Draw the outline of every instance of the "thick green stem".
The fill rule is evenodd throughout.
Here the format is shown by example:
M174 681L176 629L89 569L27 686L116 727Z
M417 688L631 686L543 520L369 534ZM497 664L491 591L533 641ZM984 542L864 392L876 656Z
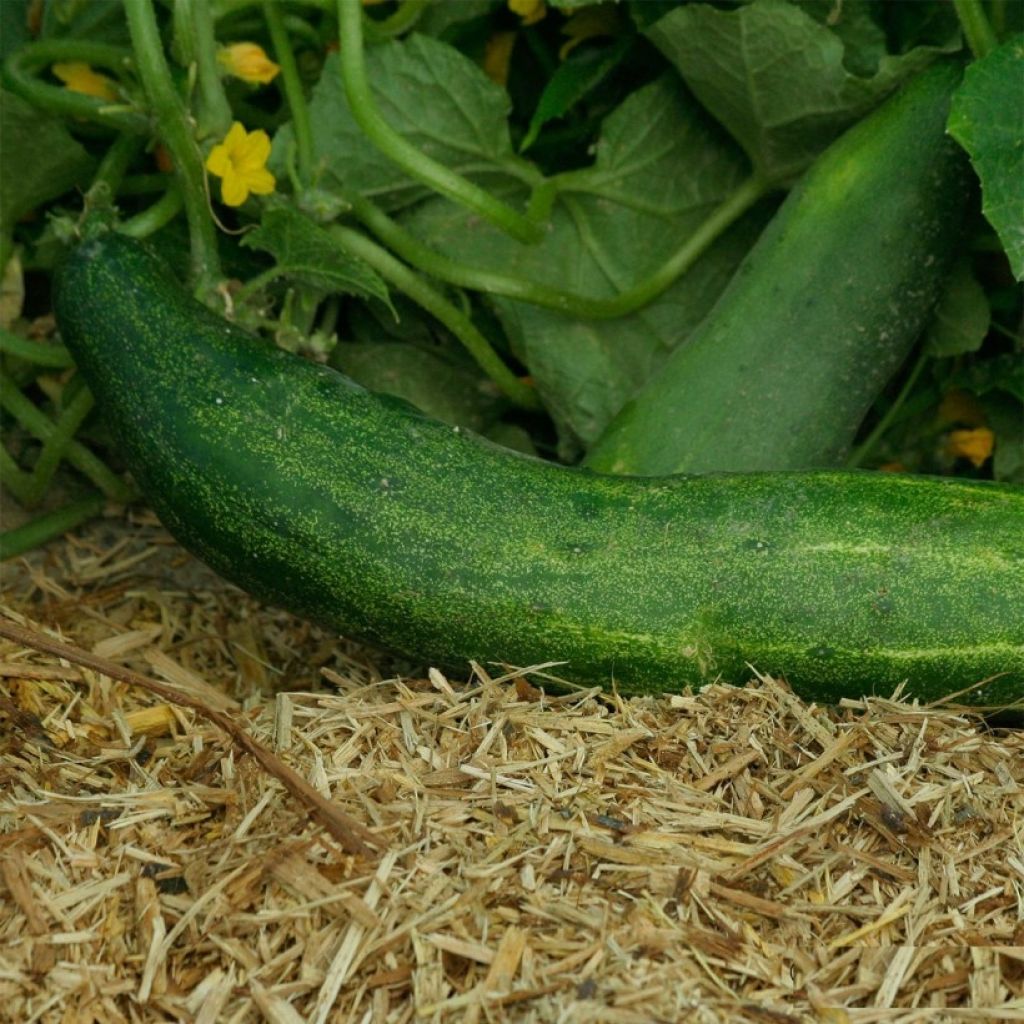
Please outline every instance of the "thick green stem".
M43 515L21 526L0 533L0 562L24 554L73 529L82 523L101 514L106 500L100 493L68 504L52 512Z
M151 0L126 0L125 9L140 76L159 128L161 139L170 151L182 192L191 238L192 272L200 292L205 295L213 291L220 276L219 258L214 224L209 208L202 155L196 141L183 104L174 86L164 52Z
M266 0L262 6L276 60L281 69L281 80L284 94L290 110L297 151L299 177L302 184L307 185L311 182L313 170L313 151L312 133L308 108L301 80L280 7L277 0Z
M3 66L2 81L5 87L39 109L69 119L86 121L135 134L146 134L149 129L147 118L127 105L73 91L65 87L45 82L37 74L57 62L78 61L120 73L131 66L131 53L121 47L75 39L54 39L27 44L9 55Z
M379 113L367 79L364 60L362 33L362 7L359 0L336 0L340 33L340 60L341 78L352 115L367 138L385 155L409 175L437 192L474 211L520 241L536 244L542 237L541 227L469 180L422 153L392 128Z
M358 232L339 226L330 229L332 234L347 250L367 263L386 280L435 317L457 337L481 368L510 400L524 409L539 410L541 406L535 391L523 381L515 376L468 317L441 296L417 275L385 250Z
M190 56L195 60L198 86L197 137L201 140L211 137L224 138L232 124L232 113L223 86L217 59L217 41L215 36L213 14L208 0L176 0L174 9L176 22L179 26L182 34L188 33Z
M157 201L144 210L122 223L118 229L121 233L140 239L148 237L172 221L182 209L183 201L180 188L175 184Z
M954 0L954 6L968 44L975 58L980 59L987 55L997 44L997 39L984 11L981 0Z
M693 232L667 261L652 274L632 287L611 298L597 298L559 290L540 283L461 263L432 250L410 234L371 202L360 196L351 197L353 211L363 224L404 259L422 271L449 283L534 304L580 319L610 319L625 316L647 305L685 273L716 239L770 189L758 176L751 176Z
M926 351L922 351L918 357L899 393L869 435L854 451L847 460L846 468L853 469L860 467L872 452L880 440L892 425L898 413L913 389L922 371L931 358Z

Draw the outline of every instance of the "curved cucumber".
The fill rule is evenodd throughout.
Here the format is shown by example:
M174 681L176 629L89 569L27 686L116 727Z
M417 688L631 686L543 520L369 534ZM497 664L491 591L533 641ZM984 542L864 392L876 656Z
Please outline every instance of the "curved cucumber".
M90 384L144 493L173 535L222 574L264 599L363 639L442 665L498 660L521 666L562 659L565 679L653 691L717 679L744 682L750 668L785 675L802 695L832 701L910 681L910 693L931 699L1004 672L973 698L999 704L1024 696L1024 493L1008 486L863 473L788 473L653 479L604 476L519 455L417 414L410 406L369 393L336 372L277 349L220 319L190 299L141 244L112 233L73 252L59 277L54 306L62 335Z
M935 64L831 146L792 191L704 321L640 392L624 407L589 452L584 463L599 471L637 474L820 468L842 464L867 410L918 339L939 294L959 234L969 190L969 170L965 154L945 132L950 97L961 76L957 65Z

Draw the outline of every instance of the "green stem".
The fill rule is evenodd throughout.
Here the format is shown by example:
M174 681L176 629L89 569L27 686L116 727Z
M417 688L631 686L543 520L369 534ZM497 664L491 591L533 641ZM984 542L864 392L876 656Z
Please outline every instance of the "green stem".
M446 300L418 276L384 249L356 231L335 225L330 232L349 252L366 262L386 280L435 317L457 337L481 368L510 400L524 409L539 410L541 406L535 391L514 375L467 316Z
M610 319L625 316L648 304L684 274L716 239L771 189L756 175L747 179L719 206L705 220L655 272L632 287L611 298L597 298L559 290L543 284L461 263L439 253L420 242L371 202L360 196L350 198L354 214L382 241L419 270L452 284L523 301L581 319Z
M0 482L4 488L10 491L21 504L26 505L32 486L32 474L22 470L4 447L0 443Z
M180 188L176 185L172 185L161 198L144 210L123 222L118 229L121 233L137 239L143 239L159 230L175 218L182 209L183 201Z
M297 151L299 176L302 184L307 185L312 181L314 153L310 118L302 83L279 5L276 0L268 0L262 6L276 60L280 67L284 95L290 109Z
M104 188L112 199L116 195L131 164L142 151L144 140L141 136L125 132L120 135L107 150L94 177L88 193L93 194Z
M537 243L543 235L541 227L469 180L422 153L391 127L379 113L366 76L362 35L362 7L359 0L336 0L340 33L340 65L342 82L352 115L367 138L387 157L409 175L439 193L473 210L518 240L527 243Z
M119 192L120 196L134 196L166 191L169 186L174 183L174 175L161 172L141 173L127 176L123 179Z
M214 17L218 22L222 19L236 16L261 5L264 0L212 0L212 5L214 9ZM333 10L336 0L294 0L299 5L316 9L326 14L330 14Z
M62 458L66 455L69 444L83 421L93 407L94 401L90 391L83 386L62 411L54 423L52 432L45 442L32 470L32 483L24 503L30 507L38 503L44 495Z
M990 0L989 7L989 20L997 39L1002 39L1006 31L1007 11L1007 5L1006 0Z
M111 500L122 503L132 500L132 490L96 456L79 442L73 440L68 444L65 456L68 462L86 476ZM43 413L10 381L5 373L0 372L0 404L30 433L45 444L56 430L54 423Z
M429 0L403 0L392 14L379 21L371 17L367 17L365 27L368 36L375 40L382 41L394 38L414 27L428 6Z
M204 295L213 291L220 276L219 258L214 224L209 208L202 155L192 132L185 108L174 86L164 52L151 0L125 0L125 10L139 71L148 99L158 123L161 139L170 151L180 185L190 231L192 271L200 293Z
M4 329L0 329L0 352L17 357L38 366L50 368L67 368L73 365L73 361L68 351L62 345L46 344L23 338Z
M980 59L987 55L997 44L996 36L987 18L980 0L954 0L954 6L967 42L975 58Z
M131 53L123 48L79 39L51 39L27 44L9 55L3 65L2 82L5 88L18 95L38 109L66 118L87 121L135 134L147 134L149 127L146 117L126 103L119 103L72 91L63 86L44 82L38 76L39 72L60 61L78 61L120 73L131 67Z
M82 523L101 514L106 500L102 495L96 494L86 498L75 501L20 526L0 533L0 561L11 559L36 548L75 528Z
M234 300L236 306L243 304L254 294L281 275L282 268L276 265L260 273L243 285L235 295Z
M190 37L191 53L196 63L198 87L197 137L201 140L211 137L223 138L231 127L233 116L223 86L217 59L217 41L215 36L213 14L208 0L175 0L175 20Z
M854 450L847 460L846 468L853 469L860 467L873 451L879 441L892 425L900 409L912 391L922 371L931 358L927 351L922 350L899 393L866 439Z

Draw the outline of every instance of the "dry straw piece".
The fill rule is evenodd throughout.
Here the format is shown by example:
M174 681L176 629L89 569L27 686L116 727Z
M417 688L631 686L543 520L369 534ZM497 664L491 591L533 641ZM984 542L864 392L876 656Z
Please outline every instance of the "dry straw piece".
M2 609L19 639L0 639L0 1019L29 1022L332 1022L622 1022L912 1022L1024 1020L1024 732L991 728L971 713L875 698L830 709L804 704L775 679L656 698L540 691L539 679L474 665L462 681L389 660L247 598L192 560L146 515L108 520L5 568Z

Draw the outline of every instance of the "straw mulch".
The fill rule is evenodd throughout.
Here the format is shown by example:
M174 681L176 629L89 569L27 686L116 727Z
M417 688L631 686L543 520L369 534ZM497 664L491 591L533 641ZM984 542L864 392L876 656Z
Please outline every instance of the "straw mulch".
M5 569L2 613L45 637L61 639L174 688L158 693L12 641L0 639L0 1018L28 1022L479 1022L903 1022L1024 1020L1024 733L986 729L976 716L878 699L827 709L804 704L772 679L675 696L623 699L594 693L545 695L531 682L485 665L458 679L411 671L245 597L181 552L152 519L136 514L132 523L106 519Z

